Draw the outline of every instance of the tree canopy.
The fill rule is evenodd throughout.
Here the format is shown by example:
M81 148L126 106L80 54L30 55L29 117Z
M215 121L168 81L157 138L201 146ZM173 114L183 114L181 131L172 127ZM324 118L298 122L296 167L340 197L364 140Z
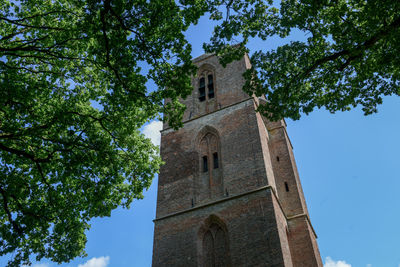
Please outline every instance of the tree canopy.
M268 37L274 36L287 37L294 30L300 31L304 36L304 40L293 41L272 51L255 51L251 58L253 69L246 73L247 84L244 89L247 93L266 97L267 103L259 107L259 111L274 120L286 117L298 120L302 113L307 114L318 108L325 107L329 112L344 111L360 105L366 115L377 112L377 105L382 104L382 95L400 95L400 1L332 0L285 0L280 3L279 12L271 15L264 11L259 12L259 16L250 23L243 19L243 13L240 5L232 5L234 15L221 24L207 49L225 56L226 63L235 58L232 48L227 48L226 44L236 36L243 36L243 48L250 37L257 37L268 41Z
M272 1L252 0L248 1L194 0L113 0L55 0L17 1L1 0L0 5L0 255L14 254L8 266L17 266L30 263L30 255L35 255L37 260L44 258L60 263L83 255L90 218L107 216L118 206L128 207L134 199L142 198L142 191L149 186L161 163L157 148L140 133L140 128L147 122L164 114L164 118L172 127L179 127L184 107L178 101L191 93L190 76L196 71L191 61L191 46L185 38L185 31L204 15L218 22L210 42L204 45L205 50L220 55L222 65L239 58L247 51L246 45L253 37L268 41L271 36L287 37L293 29L305 33L305 40L292 42L272 51L257 51L251 56L253 68L245 73L246 83L244 90L251 95L266 96L267 102L258 109L272 119L287 117L298 119L302 113L309 113L316 107L324 107L333 112L361 104L366 114L373 112L382 101L382 95L399 94L400 67L400 1L323 0L285 0L277 7ZM157 90L149 91L146 86L149 80L156 82ZM163 105L163 98L171 98L170 103Z
M83 256L86 239L85 232L89 227L88 223L92 217L109 216L112 210L119 206L128 207L134 198L142 198L142 191L148 187L161 162L156 147L139 132L140 128L147 122L163 113L173 126L179 124L179 115L182 107L177 100L191 92L189 75L194 69L191 63L190 47L182 32L199 17L189 8L180 9L173 1L121 1L39 0L35 1L0 1L0 217L0 255L14 253L10 266L18 266L30 263L29 255L36 255L37 260L46 257L55 262L66 262L77 256ZM147 92L146 83L151 78L159 88L156 92ZM172 102L163 107L162 100L166 97L172 98ZM140 68L147 65L149 72Z

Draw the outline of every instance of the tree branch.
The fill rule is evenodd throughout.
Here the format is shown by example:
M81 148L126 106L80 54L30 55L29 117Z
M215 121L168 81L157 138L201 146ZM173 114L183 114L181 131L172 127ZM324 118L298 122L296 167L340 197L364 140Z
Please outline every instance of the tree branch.
M330 61L335 60L343 56L349 56L345 63L338 70L342 70L350 64L350 62L358 58L360 58L364 51L373 46L380 40L389 35L393 31L400 27L400 17L398 17L390 24L382 29L372 36L367 40L361 44L356 46L354 49L346 49L335 53L317 60L309 67L303 72L295 76L292 80L293 81L306 77L313 71L320 66Z
M1 143L0 144L0 149L1 149L10 153L23 157L27 158L35 162L49 162L49 157L45 158L37 158L33 155L26 152L25 151L12 148L8 147Z
M0 17L0 20L3 20L18 26L29 28L38 29L50 30L65 31L65 29L56 27L38 26L37 26L26 24L19 23L20 20L12 20L5 17Z

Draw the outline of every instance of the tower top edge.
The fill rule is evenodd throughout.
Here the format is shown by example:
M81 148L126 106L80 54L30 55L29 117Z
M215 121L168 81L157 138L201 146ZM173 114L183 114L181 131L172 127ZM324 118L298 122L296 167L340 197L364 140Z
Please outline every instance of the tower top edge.
M192 59L192 62L195 63L203 60L210 57L215 56L217 56L213 53L208 53L201 55Z
M202 61L208 58L213 57L219 57L214 53L207 53L203 54L199 56L192 59L193 64L194 63L197 63ZM250 58L248 54L249 53L245 53L243 56L249 60L250 60Z

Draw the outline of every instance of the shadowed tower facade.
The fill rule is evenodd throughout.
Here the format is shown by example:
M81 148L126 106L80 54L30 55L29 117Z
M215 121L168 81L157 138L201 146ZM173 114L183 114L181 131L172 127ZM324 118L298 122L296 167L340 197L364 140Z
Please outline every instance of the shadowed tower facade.
M262 99L250 97L241 90L244 83L242 75L251 65L247 55L223 69L215 55L204 55L193 60L198 67L197 76L192 78L193 92L187 99L181 101L187 106L183 121L184 126L178 130L174 130L165 124L161 133L161 155L164 162L159 175L152 266L188 266L217 267L228 266L266 266L323 267L316 240L316 235L310 221L291 146L284 121L271 122L255 111Z

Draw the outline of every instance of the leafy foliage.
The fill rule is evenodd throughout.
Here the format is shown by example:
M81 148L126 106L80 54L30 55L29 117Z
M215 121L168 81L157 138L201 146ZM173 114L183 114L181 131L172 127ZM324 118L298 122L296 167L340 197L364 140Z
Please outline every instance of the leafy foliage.
M212 42L205 48L211 52L215 52L223 56L223 64L235 59L234 52L235 48L226 46L236 37L241 37L243 41L238 50L242 50L250 37L257 37L266 40L271 36L287 37L295 29L304 33L304 41L293 41L272 51L257 51L250 57L254 68L245 74L247 82L244 90L251 95L266 96L267 103L259 107L259 111L274 120L284 117L299 119L302 113L308 114L316 107L324 107L331 112L344 111L361 104L366 115L377 111L377 105L382 103L382 95L400 95L400 1L332 0L315 1L311 0L286 0L281 2L280 9L263 7L256 1L251 1L254 15L249 19L241 20L244 11L239 7L231 6L235 15L225 20L222 27L218 28Z
M195 69L191 62L190 46L184 38L183 32L200 16L202 9L179 8L173 1L123 1L38 0L34 1L1 1L0 6L0 239L0 256L12 252L14 256L9 266L18 266L29 263L29 255L36 255L37 261L44 257L59 263L68 261L77 256L84 255L85 231L91 218L109 216L112 210L119 206L128 207L133 199L142 199L142 191L148 187L161 162L157 148L140 133L139 129L147 122L163 112L171 125L179 127L182 109L177 99L191 93L190 75ZM146 83L151 78L159 88L156 92L147 92ZM164 107L162 100L167 97L173 100ZM140 68L139 64L148 66L148 71Z

